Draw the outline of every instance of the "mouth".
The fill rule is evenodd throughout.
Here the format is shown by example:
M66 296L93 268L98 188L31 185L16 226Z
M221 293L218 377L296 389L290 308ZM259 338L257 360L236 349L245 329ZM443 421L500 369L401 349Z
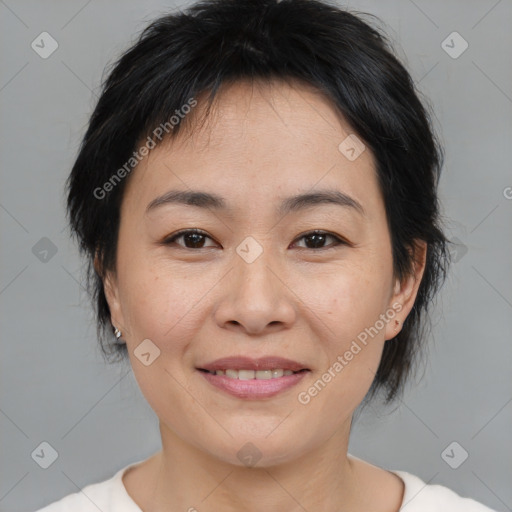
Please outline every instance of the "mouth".
M222 391L238 398L255 399L270 398L294 386L312 371L301 363L278 357L268 357L257 359L253 359L245 357L231 357L218 360L195 368L206 380L209 384Z
M254 370L248 369L234 369L208 370L202 368L198 368L199 371L205 372L211 375L224 376L228 378L242 380L269 380L300 373L311 371L308 369L302 369L297 371L293 371L289 369Z

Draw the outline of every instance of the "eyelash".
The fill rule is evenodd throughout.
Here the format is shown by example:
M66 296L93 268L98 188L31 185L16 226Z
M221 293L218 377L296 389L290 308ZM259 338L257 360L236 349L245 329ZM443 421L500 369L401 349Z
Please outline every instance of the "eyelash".
M316 251L332 249L340 245L349 245L346 241L335 235L329 232L320 230L314 230L298 236L297 241L312 235L325 235L334 238L336 241L335 245L313 249L305 247L301 247L300 249ZM181 237L188 234L196 234L204 236L213 240L206 232L198 229L186 229L178 232L167 238L163 241L163 245L169 245ZM194 249L182 246L180 247L183 249L195 251L202 249L207 249L211 247L202 247Z

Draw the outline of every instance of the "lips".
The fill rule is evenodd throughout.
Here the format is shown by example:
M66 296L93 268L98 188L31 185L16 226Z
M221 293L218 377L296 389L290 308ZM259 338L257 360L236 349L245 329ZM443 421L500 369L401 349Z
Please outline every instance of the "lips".
M199 365L196 369L201 376L212 386L223 392L240 399L259 400L273 397L297 385L311 370L303 363L276 356L270 356L259 358L253 358L241 356L236 356L218 359L209 363Z
M305 364L288 359L276 356L269 356L256 359L242 356L235 356L218 359L214 361L197 367L198 370L202 370L210 372L214 372L218 370L251 370L255 371L262 370L277 370L275 369L289 370L293 372L297 372L310 369Z

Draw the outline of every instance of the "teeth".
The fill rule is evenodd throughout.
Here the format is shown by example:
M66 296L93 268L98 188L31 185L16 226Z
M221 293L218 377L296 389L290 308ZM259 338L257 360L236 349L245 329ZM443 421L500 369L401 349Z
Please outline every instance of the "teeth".
M257 373L253 370L238 370L238 379L241 380L250 380L255 378L255 373Z
M294 373L292 370L275 369L269 370L245 370L227 369L223 370L209 371L209 373L221 376L225 376L230 378L242 380L250 380L254 379L261 380L267 380L277 378L284 376L291 375Z

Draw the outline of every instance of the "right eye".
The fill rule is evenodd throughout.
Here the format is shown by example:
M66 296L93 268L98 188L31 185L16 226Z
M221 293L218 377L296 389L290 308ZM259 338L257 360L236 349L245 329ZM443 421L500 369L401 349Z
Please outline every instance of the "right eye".
M204 231L197 229L188 229L186 230L182 230L166 238L163 243L165 245L169 245L175 242L180 239L183 239L184 244L179 243L178 245L182 246L185 249L198 249L211 247L213 246L204 246L204 241L208 238L212 240Z

